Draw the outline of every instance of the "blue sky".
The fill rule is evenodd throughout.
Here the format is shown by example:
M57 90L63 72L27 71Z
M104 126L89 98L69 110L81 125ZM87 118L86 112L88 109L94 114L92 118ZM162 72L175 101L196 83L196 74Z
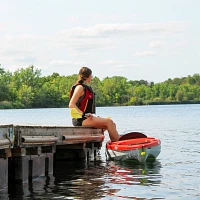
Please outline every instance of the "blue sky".
M81 66L87 66L91 68L94 75L102 79L108 76L123 76L130 80L138 80L142 79L155 82L162 82L169 78L181 77L200 73L200 11L200 0L124 0L103 0L99 1L85 0L12 0L6 1L0 0L0 63L3 68L7 70L14 71L18 69L27 67L33 64L36 68L41 69L42 75L49 75L56 72L62 75L68 75L77 74Z

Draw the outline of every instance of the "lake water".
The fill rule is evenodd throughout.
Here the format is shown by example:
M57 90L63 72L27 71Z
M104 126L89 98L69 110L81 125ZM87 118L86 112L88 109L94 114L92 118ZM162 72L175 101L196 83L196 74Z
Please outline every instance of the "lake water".
M54 174L38 178L31 183L24 183L23 186L14 185L9 194L5 191L0 191L0 199L74 199L72 200L81 199L85 200L100 199L105 200L122 199L149 200L166 199L195 200L200 199L200 105L164 105L166 106L108 107L97 108L98 115L104 117L111 116L117 125L119 133L126 133L132 131L138 131L150 136L161 139L162 145L161 153L154 163L147 163L143 165L132 163L120 163L112 161L107 161L105 155L105 142L109 139L107 134L100 153L100 158L98 162L78 163L57 163L54 169ZM61 109L37 109L15 110L0 110L0 124L19 124L52 125L67 125L71 126L71 121L68 107Z

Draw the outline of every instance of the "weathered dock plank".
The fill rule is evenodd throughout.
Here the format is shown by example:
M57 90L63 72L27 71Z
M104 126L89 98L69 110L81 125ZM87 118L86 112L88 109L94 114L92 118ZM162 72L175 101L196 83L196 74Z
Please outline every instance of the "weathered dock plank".
M15 142L15 146L22 146L20 147L26 146L29 144L43 144L56 143L56 145L60 145L71 144L79 142L85 142L96 141L101 142L104 138L103 132L102 129L98 129L91 127L80 127L58 126L43 126L23 125L14 125Z

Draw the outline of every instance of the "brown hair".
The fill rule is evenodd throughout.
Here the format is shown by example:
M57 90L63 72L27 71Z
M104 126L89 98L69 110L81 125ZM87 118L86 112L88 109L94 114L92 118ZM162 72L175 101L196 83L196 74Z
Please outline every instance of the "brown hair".
M90 68L86 67L82 67L79 72L79 76L77 82L77 83L81 84L92 74L92 70Z

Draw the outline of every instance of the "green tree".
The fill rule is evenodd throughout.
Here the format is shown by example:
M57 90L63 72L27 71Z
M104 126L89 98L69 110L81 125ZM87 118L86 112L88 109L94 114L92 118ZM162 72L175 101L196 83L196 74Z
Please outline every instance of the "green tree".
M20 88L17 93L17 101L22 103L23 104L25 108L31 108L32 106L32 105L34 98L34 94L32 89L31 86L26 86L28 85L23 84Z
M175 84L170 84L168 88L169 88L169 97L171 100L175 100L176 99L176 95L178 90L178 86L174 85Z
M182 101L183 101L184 96L184 92L182 90L178 90L176 94L176 100L181 102Z
M97 77L93 77L93 79L91 81L91 86L93 90L95 93L96 106L102 106L106 104L105 101L106 103L105 99L106 99L103 92L102 85L102 84L99 78Z
M9 87L11 74L10 72L6 72L3 68L0 68L0 101L10 100L8 99L10 99L9 92Z

